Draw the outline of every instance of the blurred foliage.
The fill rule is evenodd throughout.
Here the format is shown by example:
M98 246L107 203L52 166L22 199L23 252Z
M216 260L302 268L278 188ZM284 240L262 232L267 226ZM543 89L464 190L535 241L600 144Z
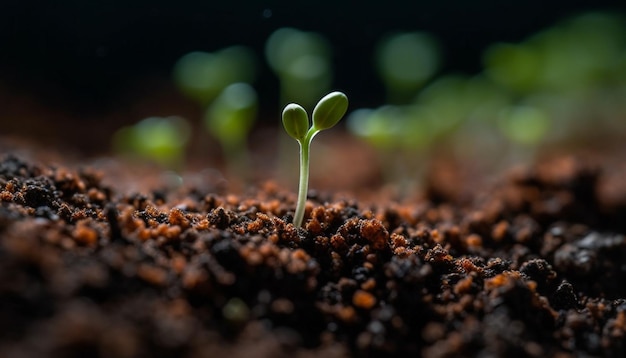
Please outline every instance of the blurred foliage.
M169 169L179 169L184 161L184 150L190 136L190 127L187 121L180 117L172 116L174 117L151 117L143 119L134 125L120 128L115 134L113 140L113 146L116 152L122 155L139 160L147 160L158 164Z
M268 63L279 79L281 88L281 106L291 102L298 103L306 108L312 108L319 98L329 91L332 81L331 50L327 40L319 34L312 32L305 32L291 28L281 28L272 33L266 42L265 55Z
M440 62L439 46L434 37L426 33L413 32L395 34L384 39L377 46L375 57L377 70L387 90L388 99L389 103L400 104L405 103L413 97L416 91L432 77L439 68Z
M540 108L527 105L510 106L502 111L499 120L498 124L504 135L512 141L524 145L535 145L544 138L550 126L550 119L546 112Z
M250 161L248 158L246 141L257 116L258 101L256 92L252 86L246 83L234 83L225 88L207 109L204 120L205 126L212 135L221 145L230 170L230 174L235 174L245 181L249 174Z
M484 55L484 72L472 77L445 74L432 80L439 60L433 39L426 34L407 33L386 39L377 50L377 68L387 86L391 103L408 94L414 96L412 101L398 105L387 104L375 109L357 109L348 116L348 130L378 149L383 172L393 172L391 179L400 182L412 179L416 183L420 181L419 165L445 148L460 160L476 163L487 162L497 163L513 159L531 160L540 146L566 141L573 137L599 133L609 134L618 127L624 134L626 127L624 96L626 92L626 22L622 16L606 13L588 13L565 20L518 43L498 43L488 48ZM396 95L405 89L407 94Z
M209 104L228 85L239 82L252 83L256 76L256 57L252 51L246 47L240 46L232 46L213 53L198 51L189 53L180 58L174 67L173 74L175 83L184 94L204 106Z
M205 117L205 124L207 129L214 135L216 139L224 143L228 143L227 147L234 145L238 145L246 140L246 138L253 126L257 111L258 103L256 91L251 85L244 83L234 83L225 88L222 92L208 108Z
M256 119L258 106L257 92L250 84L256 79L256 55L249 48L242 46L231 46L212 53L199 51L189 53L180 58L175 65L173 71L173 79L183 94L192 99L205 109L204 126L221 145L230 173L237 176L244 182L249 175L249 168L250 162L247 155L247 137Z
M604 13L588 13L567 20L537 34L518 44L495 44L485 52L484 61L487 74L497 83L517 93L529 93L539 91L570 91L583 89L613 81L623 65L626 36L625 19L619 15Z
M626 22L623 16L609 13L588 13L564 20L517 43L495 43L483 53L484 71L474 75L438 73L444 62L438 42L432 35L419 31L396 33L382 39L372 51L374 66L387 91L387 102L375 108L354 109L348 116L346 129L379 151L382 171L390 173L388 180L412 181L411 186L420 181L427 160L436 155L454 155L461 161L499 163L515 157L530 160L539 148L596 133L613 134L626 132ZM173 68L174 80L183 93L200 104L205 111L204 126L221 145L231 168L241 175L247 166L246 141L257 114L257 95L251 84L256 76L257 63L255 54L249 48L235 46L212 52L192 52L182 57ZM280 107L292 101L310 109L323 94L330 91L333 79L331 46L321 34L281 27L270 35L265 45L265 58L280 82ZM123 129L116 136L116 148L171 164L181 156L189 130L181 130L179 125L163 124L164 119L150 119L147 123Z

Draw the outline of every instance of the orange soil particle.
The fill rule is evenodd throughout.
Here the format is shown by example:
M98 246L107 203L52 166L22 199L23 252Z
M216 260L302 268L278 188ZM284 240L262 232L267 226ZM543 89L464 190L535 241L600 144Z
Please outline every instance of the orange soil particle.
M466 276L466 277L458 281L455 285L453 289L454 293L457 295L459 295L470 292L473 281L473 277L471 276Z
M208 272L193 268L191 269L186 269L183 274L182 280L182 284L183 288L188 289L193 289L198 287L208 282L209 277Z
M312 219L306 223L306 228L310 233L314 235L318 235L322 233L323 232L323 228L320 222L320 221L315 218Z
M98 232L94 229L88 226L85 221L79 221L76 226L72 234L75 241L80 244L87 245L96 245L98 238Z
M151 230L143 228L138 231L137 236L140 240L145 241L151 238L152 237L152 233Z
M262 256L266 258L276 256L278 255L278 247L270 243L264 243L259 247L258 251Z
M465 272L474 272L481 273L485 270L477 266L470 260L466 258L461 258L457 261Z
M14 193L17 189L14 183L10 181L8 182L7 182L5 186L5 190L10 191L8 192Z
M194 227L195 229L200 231L207 230L210 228L210 223L208 219L201 219Z
M432 223L437 222L439 219L439 213L436 209L432 208L426 212L426 220Z
M461 229L456 225L451 225L453 226L446 227L444 231L445 236L445 240L450 241L456 241L460 240L461 234Z
M372 277L361 284L361 289L365 290L366 291L371 291L375 289L376 285L376 282Z
M257 233L267 226L267 225L271 224L271 219L268 215L261 213L257 213L257 219L249 223L248 222L247 228L248 232L253 233Z
M520 280L521 278L519 272L506 271L493 277L485 280L484 285L486 290L492 290L501 287L505 286L512 285L515 280Z
M431 236L434 242L438 243L442 243L444 238L443 235L440 234L439 230L435 229L434 228L431 232Z
M3 201L8 202L12 202L14 198L13 194L8 190L3 190L5 191L0 192L0 200ZM8 184L7 185L8 187Z
M376 220L366 220L361 223L360 232L361 236L365 238L372 246L376 250L381 250L385 248L388 244L389 234L385 228L380 221Z
M330 239L330 244L332 245L333 249L339 252L344 252L348 250L348 246L343 236L339 234L334 234Z
M165 238L169 240L174 240L180 237L182 230L180 226L175 225L169 226L166 224L159 224L154 228L149 231L149 238L153 238L155 239L161 237Z
M503 274L498 274L492 278L485 280L485 288L490 289L492 289L500 287L504 285L508 282L508 278L507 275Z
M351 322L355 320L357 316L354 308L350 306L343 306L337 311L337 315L340 320L344 322Z
M454 259L453 258L448 252L448 251L444 249L439 245L435 247L427 253L425 259L430 262L448 263L452 263Z
M476 234L469 234L471 235L467 236L465 241L467 246L470 248L477 248L482 246L482 239L480 235Z
M357 290L354 294L352 299L353 305L359 308L370 310L376 303L376 298L370 293L363 290Z
M397 257L405 258L409 256L410 255L415 253L415 250L403 247L398 247L393 250L394 255L399 256Z
M310 260L310 256L307 254L305 250L301 249L297 249L292 252L292 258L296 260L305 261L306 261Z
M173 225L177 225L184 229L188 228L190 226L190 222L185 216L184 212L181 210L177 208L172 208L169 213L168 218L169 223Z
M261 202L259 207L261 212L267 212L271 213L275 215L280 215L282 206L280 201L275 199L267 202Z
M309 231L314 235L322 235L324 231L334 222L341 218L341 214L342 206L338 204L334 204L328 207L319 206L311 209L311 218L307 223L305 227Z
M509 226L508 222L504 221L500 221L494 226L492 230L491 235L494 241L499 242L501 242L505 237L508 232L509 228Z
M410 244L408 241L403 235L395 233L392 233L390 237L391 245L393 248L406 247Z
M258 251L253 247L245 246L240 249L240 254L246 261L250 266L257 266L262 264L263 262L263 255Z
M517 231L515 235L515 239L516 241L521 243L525 243L529 242L532 237L532 230L528 227L522 227L521 229Z
M158 286L165 286L167 283L167 272L163 268L157 267L147 264L140 264L137 270L137 276L143 280L153 285Z
M106 200L107 199L105 193L95 188L90 188L87 193L88 198L92 201L98 202L102 202Z
M187 261L185 257L181 255L175 255L175 256L171 258L171 266L174 272L178 274L182 274L187 264Z
M177 225L173 226L170 226L165 232L165 237L170 240L174 240L180 238L180 235L182 231L181 227Z
M59 183L64 184L65 188L62 189L67 190L82 192L86 191L86 184L81 180L75 174L64 169L59 169L56 174L54 178L55 182Z
M77 210L73 212L72 217L72 221L77 221L85 219L88 217L84 210Z

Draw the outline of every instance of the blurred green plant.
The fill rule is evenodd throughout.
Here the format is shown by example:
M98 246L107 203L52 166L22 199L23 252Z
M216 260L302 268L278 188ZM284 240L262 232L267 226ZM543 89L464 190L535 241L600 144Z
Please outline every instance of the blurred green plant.
M515 105L501 111L498 124L505 136L515 143L526 146L536 146L546 135L550 127L550 117L540 108L528 105Z
M587 88L600 84L614 81L624 55L626 40L626 22L622 16L608 13L587 13L566 20L533 36L518 44L499 43L492 46L485 52L484 61L486 72L495 82L519 94L526 94L538 91L551 91L568 92Z
M619 119L623 101L616 98L614 94L622 92L626 85L626 21L622 15L611 13L593 12L579 15L560 22L516 44L494 44L484 53L485 74L497 85L512 96L514 105L503 112L498 123L499 128L507 138L529 149L545 142L566 141L575 136L586 137L616 127L615 122L623 122L624 116ZM550 132L549 128L560 128Z
M160 165L168 169L177 170L181 170L184 160L184 151L190 136L190 128L188 122L181 117L173 116L171 117L150 117L144 119L132 126L121 127L114 135L113 140L114 150L118 153L134 158L151 161Z
M279 105L282 107L291 102L298 103L306 108L312 108L320 97L329 92L332 82L331 48L326 39L318 33L301 31L297 29L287 27L278 29L271 34L266 42L265 49L265 57L270 67L279 79L280 86ZM298 164L288 156L288 148L291 144L289 139L285 134L280 134L278 143L277 176L281 178L287 178L291 176L293 167Z
M294 103L287 104L282 113L282 119L283 125L287 134L298 141L300 149L300 175L297 204L293 222L294 226L298 227L302 226L308 190L309 172L310 148L312 140L320 131L331 128L336 125L345 114L348 107L348 100L346 95L341 92L332 92L325 96L318 102L313 111L312 118L312 125L310 125L307 113L302 106Z
M258 103L256 92L249 83L253 82L256 76L256 56L249 48L242 46L230 46L213 53L198 51L189 53L180 58L174 67L173 73L174 81L183 94L192 99L205 109L204 122L205 127L221 145L227 168L230 173L237 176L245 183L250 177L250 165L246 145L246 140L256 118Z
M225 88L207 109L204 120L206 128L220 143L230 172L239 176L243 183L248 180L250 175L249 168L251 164L246 145L246 141L257 116L258 101L256 92L253 87L245 83L234 83Z
M329 90L332 80L331 53L330 46L324 37L314 32L306 32L291 28L281 28L272 33L266 42L265 53L268 64L278 77L280 82L280 106L293 101L299 103L306 107L313 106L316 100Z
M254 54L249 48L242 46L231 46L213 53L197 51L186 54L178 60L174 67L173 74L174 80L179 89L187 96L203 106L210 104L224 89L231 84L239 82L252 83L256 76L256 58Z
M626 128L614 124L616 118L624 119L622 94L626 92L626 21L619 15L604 13L587 13L561 22L518 43L494 44L484 54L484 71L477 76L446 75L435 78L441 61L438 43L431 35L420 32L403 32L384 38L375 50L376 69L386 87L388 103L375 109L356 110L348 116L348 129L377 149L384 172L391 178L409 183L421 179L425 162L432 156L450 149L463 160L481 158L491 159L506 156L506 150L531 152L552 140L569 136L577 118L586 126L579 132L585 134L587 128L601 128L597 123L613 123L608 128ZM248 84L254 77L254 57L246 47L234 46L213 53L195 52L181 58L174 72L180 89L206 107L205 126L221 144L231 171L242 176L249 163L245 146L257 110L256 93ZM265 55L268 63L279 79L281 87L280 104L295 102L309 108L330 88L332 78L330 46L321 35L290 28L283 28L273 32L266 42ZM287 135L281 136L278 164L284 167L290 158L283 158ZM293 127L292 138L301 135L299 127ZM291 172L284 171L279 177L287 177ZM307 119L306 133L310 130Z
M440 62L440 55L439 46L435 38L427 33L417 32L395 34L387 37L378 44L375 57L377 70L387 90L387 102L393 104L406 104L414 97L416 93L438 70Z
M405 105L384 105L376 109L359 109L349 115L347 121L347 129L370 144L377 150L385 181L389 184L395 183L398 188L398 196L405 196L422 181L429 159L437 153L442 154L444 150L455 145L457 139L452 137L461 129L466 129L467 123L483 126L494 126L500 110L508 105L509 99L498 88L482 77L470 77L458 75L449 75L437 79L421 90L412 103ZM483 138L476 136L474 140L479 141Z
M362 139L373 147L377 153L379 165L385 184L395 184L399 195L405 195L409 188L408 177L414 164L420 160L415 157L406 158L405 144L406 133L410 122L408 106L384 105L375 109L357 109L348 115L346 128L355 136ZM424 133L420 133L414 139L416 143L420 142Z

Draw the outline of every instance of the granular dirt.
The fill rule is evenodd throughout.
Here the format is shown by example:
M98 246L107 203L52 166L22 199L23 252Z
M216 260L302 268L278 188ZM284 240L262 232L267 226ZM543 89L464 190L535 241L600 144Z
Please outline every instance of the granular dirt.
M291 225L296 195L268 182L248 193L236 195L211 190L212 185L126 194L102 184L108 172L37 164L8 155L0 163L0 351L3 357L264 357L321 356L528 357L626 357L626 187L607 179L601 170L565 157L511 173L486 191L477 193L461 203L446 199L441 190L429 190L437 195L412 203L382 202L367 205L314 192L307 205L303 229Z

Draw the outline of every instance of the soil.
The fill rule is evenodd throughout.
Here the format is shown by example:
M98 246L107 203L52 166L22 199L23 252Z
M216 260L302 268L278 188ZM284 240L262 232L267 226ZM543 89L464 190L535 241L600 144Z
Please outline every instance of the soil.
M303 229L291 225L296 193L268 181L240 194L227 193L220 181L188 184L180 188L122 190L106 182L123 182L128 178L108 170L98 162L78 167L65 163L49 164L6 153L0 163L0 350L2 357L337 357L412 356L435 357L626 357L626 188L617 169L610 173L571 157L557 157L531 167L512 170L484 190L476 190L462 196L450 194L458 180L431 180L420 199L403 201L381 200L366 204L353 197L311 190ZM142 175L132 168L123 168L136 177Z

